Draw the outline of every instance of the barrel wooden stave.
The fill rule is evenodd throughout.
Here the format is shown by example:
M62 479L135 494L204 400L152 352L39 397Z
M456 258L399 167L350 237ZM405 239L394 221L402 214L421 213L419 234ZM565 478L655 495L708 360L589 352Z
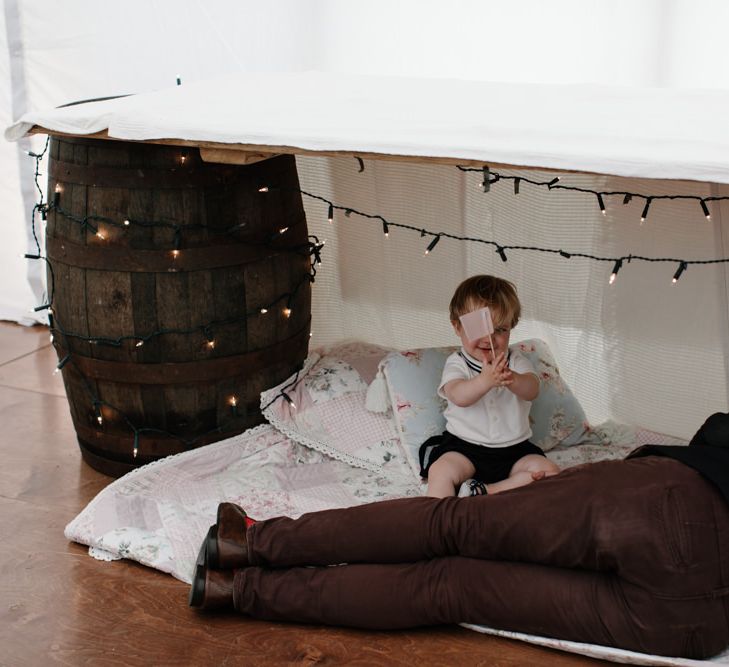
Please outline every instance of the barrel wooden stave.
M142 384L84 377L71 363L64 367L63 374L73 418L86 460L115 474L140 463L189 448L177 440L154 434L141 436L139 458L131 459L133 436L121 417L102 407L103 425L99 427L88 389L105 402L122 407L124 415L137 426L171 431L198 444L238 432L262 420L257 405L259 391L286 379L305 358L310 312L310 286L305 282L297 292L292 315L288 319L280 313L285 303L280 303L267 314L215 329L215 348L209 349L204 334L171 334L148 340L141 348L127 342L118 347L95 345L76 339L56 340L59 352L122 364L188 364L193 360L225 358L290 340L295 354L267 360L265 367L213 382ZM49 181L49 192L60 182L63 189L60 206L78 216L99 215L117 219L170 220L182 227L180 251L214 245L224 251L229 243L260 243L284 225L291 229L275 243L281 247L307 243L307 233L293 157L285 156L247 167L204 166L195 150L185 149L185 166L179 166L180 148L56 138L51 145L51 157L70 172L83 172L80 180L92 181L93 176L75 167L92 167L113 178L119 169L138 170L163 184L172 170L179 170L192 185L174 188L174 177L163 189L134 188L62 181L63 169L56 169L56 177ZM108 271L52 261L57 287L54 309L62 328L84 335L115 338L124 332L143 335L162 328L193 328L268 305L275 296L291 290L308 272L309 258L288 253L230 266L179 270L171 259L168 271ZM104 241L53 211L49 217L48 238L106 252L129 247L142 254L168 253L175 241L174 229L130 227L119 229L98 225L107 237ZM257 193L258 185L273 183L290 189L264 194ZM244 224L237 233L226 237L213 233L236 224ZM184 231L185 226L206 223L211 229ZM206 174L204 187L194 187L195 174ZM226 423L225 433L199 437ZM229 405L231 395L238 398L237 418Z

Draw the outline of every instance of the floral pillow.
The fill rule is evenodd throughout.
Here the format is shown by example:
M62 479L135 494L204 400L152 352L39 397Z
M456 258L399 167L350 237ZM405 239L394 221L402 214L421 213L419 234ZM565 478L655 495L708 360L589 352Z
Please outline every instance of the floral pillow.
M374 377L380 363L388 353L388 349L361 343L347 343L325 350L313 351L306 360L303 369L279 385L261 394L261 408L266 419L277 429L296 442L354 466L380 472L384 465L392 462L390 467L404 463L398 436L391 419L384 415L370 412L365 408L365 398L368 385Z
M445 400L436 395L446 358L458 348L430 348L426 349L389 353L383 360L380 367L384 374L395 424L412 469L419 474L418 448L430 436L442 433L445 428L444 410L446 406ZM538 339L532 339L510 346L524 354L531 362L541 382L539 396L531 403L530 420L533 433L531 440L546 452L559 444L603 443L603 439L593 432L586 420L584 411L559 373L556 363L546 343Z
M539 339L528 339L513 346L528 358L534 367L541 383L539 396L532 403L530 414L530 422L533 433L531 440L546 452L559 445L566 446L581 444L604 444L603 437L597 434L588 423L584 410L560 374L555 360L547 344Z

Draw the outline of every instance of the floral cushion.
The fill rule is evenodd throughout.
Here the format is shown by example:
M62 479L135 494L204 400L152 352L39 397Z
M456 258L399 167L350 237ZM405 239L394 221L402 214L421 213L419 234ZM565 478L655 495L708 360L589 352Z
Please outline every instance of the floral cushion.
M533 433L531 440L546 452L559 445L566 446L581 444L603 444L603 437L594 432L587 420L584 410L560 374L555 360L547 344L539 339L531 339L515 344L515 347L525 355L532 363L541 383L539 396L532 402L530 413L530 423Z
M361 343L348 343L328 349L312 352L306 360L302 370L279 385L261 394L261 405L264 416L276 428L294 441L351 465L380 472L386 463L390 469L405 464L398 437L391 419L384 415L366 411L365 398L368 385L375 376L379 364L388 353L388 349ZM284 392L291 402L284 397Z
M445 425L443 414L446 403L437 392L446 358L458 348L431 348L389 353L380 364L387 384L394 421L412 469L419 474L418 448L427 438L443 432ZM530 420L533 433L531 440L546 452L559 444L602 443L602 438L593 432L586 419L584 411L559 373L556 363L546 343L536 338L510 346L520 351L531 361L541 382L539 396L531 403Z

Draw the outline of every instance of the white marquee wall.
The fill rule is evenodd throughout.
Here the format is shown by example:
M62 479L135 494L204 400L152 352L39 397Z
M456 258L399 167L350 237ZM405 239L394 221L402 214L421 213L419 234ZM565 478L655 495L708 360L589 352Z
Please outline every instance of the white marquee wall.
M729 87L729 72L723 37L729 24L729 4L716 0L523 0L518 3L391 1L279 0L267 3L246 1L133 0L115 4L81 0L4 0L0 28L6 48L0 50L0 118L5 126L27 109L48 107L74 100L156 89L170 85L179 74L185 83L241 70L330 70L362 73L437 76L501 81L594 82L640 86ZM393 233L386 245L380 229L349 219L331 228L317 204L306 204L311 231L328 238L325 265L315 286L314 321L315 343L353 337L403 347L453 343L445 314L451 291L461 278L477 271L494 271L517 282L527 311L516 337L545 337L593 422L611 418L689 436L708 412L726 409L728 368L727 273L723 267L691 268L677 285L670 285L671 266L626 265L616 285L607 288L609 266L513 253L505 265L492 253L445 241L424 261L418 237ZM568 195L524 193L518 200L495 187L488 198L453 168L368 162L365 172L359 175L352 160L307 158L298 160L303 185L340 203L429 229L498 238L504 243L552 245L601 254L637 253L697 258L729 256L729 214L717 207L711 224L689 209L671 205L647 225L639 226L635 207L614 208L604 220L593 203ZM22 154L30 143L0 144L0 189L3 205L0 252L0 318L28 323L35 317L28 312L42 298L38 263L27 264L16 257L29 247L29 212L33 202L32 161ZM649 193L729 194L709 184L652 182L570 175L570 182L603 189L627 189Z
M178 74L191 81L243 70L292 70L317 69L360 73L450 77L482 80L561 83L590 82L644 86L729 87L729 70L723 37L729 21L729 5L721 0L561 0L545 3L538 0L494 4L471 0L443 3L436 0L352 0L275 0L266 4L249 0L214 0L206 3L190 0L129 0L121 5L90 0L67 0L61 5L50 0L4 0L0 29L0 120L6 126L28 109L51 107L75 100L156 89L170 85ZM30 322L32 305L42 298L38 266L26 267L19 257L29 245L28 218L33 196L26 172L32 167L23 154L28 144L0 144L0 185L4 207L0 253L0 319Z

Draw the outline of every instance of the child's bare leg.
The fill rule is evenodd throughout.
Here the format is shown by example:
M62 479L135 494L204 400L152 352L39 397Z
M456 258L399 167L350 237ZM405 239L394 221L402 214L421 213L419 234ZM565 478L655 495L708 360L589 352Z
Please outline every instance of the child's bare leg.
M534 473L544 472L544 477L555 475L560 472L560 468L554 463L546 457L536 454L530 454L521 458L513 465L509 477L515 474L524 471Z
M465 456L457 452L450 451L445 453L434 462L428 470L428 487L426 495L430 497L442 498L455 495L456 490L461 483L475 474L475 467Z
M496 483L487 485L489 494L494 494L524 486L540 479L558 474L560 471L559 467L547 458L539 455L531 454L523 457L514 464L510 472L509 477Z

